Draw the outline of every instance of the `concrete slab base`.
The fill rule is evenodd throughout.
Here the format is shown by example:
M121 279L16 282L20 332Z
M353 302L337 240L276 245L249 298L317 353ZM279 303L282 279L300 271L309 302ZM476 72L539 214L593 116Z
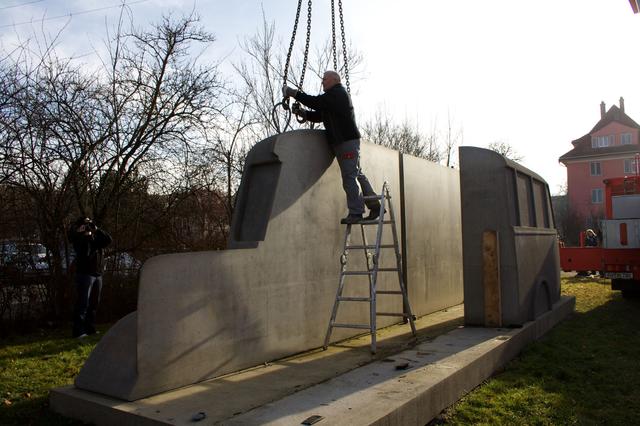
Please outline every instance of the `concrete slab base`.
M101 425L192 425L200 412L204 414L203 424L246 425L270 424L277 425L297 425L314 414L324 417L318 425L423 425L480 383L520 352L524 346L539 338L573 311L575 298L563 297L551 311L517 329L494 329L462 326L462 305L418 319L418 340L411 340L407 325L399 325L378 331L379 352L375 355L369 354L369 339L367 335L332 346L326 351L313 351L256 368L132 402L127 402L70 387L51 390L50 403L53 410L66 416Z

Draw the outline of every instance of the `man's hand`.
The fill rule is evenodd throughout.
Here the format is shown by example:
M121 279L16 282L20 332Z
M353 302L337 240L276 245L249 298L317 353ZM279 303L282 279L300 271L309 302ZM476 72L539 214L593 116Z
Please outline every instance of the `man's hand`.
M306 119L306 110L300 107L300 104L297 102L292 105L292 110L291 108L292 113L302 118Z
M290 87L285 84L282 88L282 93L284 98L292 97L296 98L294 97L296 96L298 91L297 90Z

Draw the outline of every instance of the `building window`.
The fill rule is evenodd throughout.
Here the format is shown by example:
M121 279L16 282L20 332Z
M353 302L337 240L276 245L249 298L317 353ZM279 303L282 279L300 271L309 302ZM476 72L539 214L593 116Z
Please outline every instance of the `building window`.
M624 162L624 173L627 174L635 174L636 172L636 161L633 159L625 159Z
M620 144L623 145L628 145L632 143L631 133L624 133L620 135Z
M606 136L596 136L592 137L592 148L600 148L607 147L611 145L613 140L613 135L608 135Z
M600 176L601 174L601 163L599 162L591 162L590 165L591 176Z
M592 189L591 193L592 199L592 203L595 204L600 204L603 202L603 198L602 189L598 188L599 189Z

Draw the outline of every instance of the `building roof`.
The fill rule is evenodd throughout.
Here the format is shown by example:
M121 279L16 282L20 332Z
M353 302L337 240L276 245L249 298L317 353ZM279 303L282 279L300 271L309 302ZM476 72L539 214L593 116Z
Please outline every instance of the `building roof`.
M591 135L586 135L576 141L579 142L575 148L561 156L558 161L563 162L569 160L593 157L600 157L624 154L635 154L640 152L640 145L636 144L624 145L619 145L601 148L591 148Z
M613 122L618 122L622 124L633 128L640 129L640 126L623 111L614 104L605 115L594 127L589 133L590 134L594 133L599 130L603 128L607 125Z
M589 133L571 142L574 148L561 156L558 161L563 162L568 160L595 157L624 154L630 153L634 154L640 152L640 145L635 144L627 145L617 145L608 147L596 148L592 148L591 135L611 123L616 122L640 131L640 126L622 110L614 105L609 110L593 128Z

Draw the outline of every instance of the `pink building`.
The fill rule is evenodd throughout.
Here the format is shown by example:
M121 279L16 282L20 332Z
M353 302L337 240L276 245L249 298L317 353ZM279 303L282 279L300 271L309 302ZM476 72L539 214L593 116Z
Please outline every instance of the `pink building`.
M620 101L620 108L614 105L605 113L605 102L600 103L601 118L589 133L578 139L572 141L573 149L563 155L559 159L567 168L567 185L569 209L576 215L585 227L596 227L598 219L604 217L604 179L632 175L636 174L640 152L639 138L640 134L640 126L625 113L624 100L621 96Z

